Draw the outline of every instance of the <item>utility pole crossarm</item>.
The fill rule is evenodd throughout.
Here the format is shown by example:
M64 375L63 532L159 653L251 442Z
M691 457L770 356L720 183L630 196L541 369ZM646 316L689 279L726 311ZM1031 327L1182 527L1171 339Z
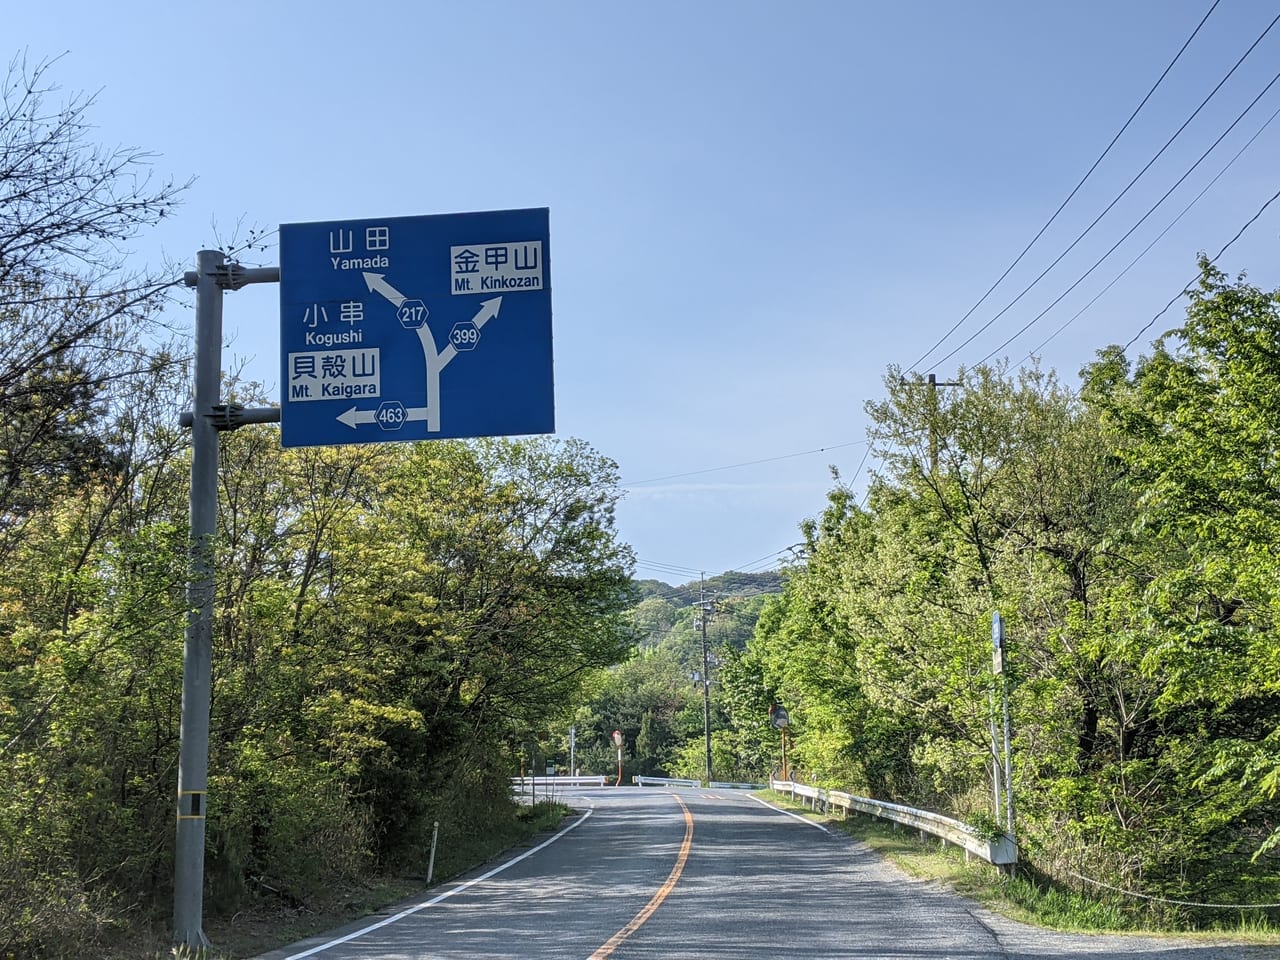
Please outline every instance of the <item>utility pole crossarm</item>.
M221 403L213 405L205 415L211 422L215 430L222 432L236 429L249 424L280 423L281 407L247 408L237 403ZM193 423L193 411L183 411L180 415L180 425L189 429Z
M278 283L280 278L280 267L247 267L235 262L223 262L213 265L210 274L214 284L221 290L237 290L249 284L258 283ZM184 284L189 287L197 287L201 273L197 270L184 272Z

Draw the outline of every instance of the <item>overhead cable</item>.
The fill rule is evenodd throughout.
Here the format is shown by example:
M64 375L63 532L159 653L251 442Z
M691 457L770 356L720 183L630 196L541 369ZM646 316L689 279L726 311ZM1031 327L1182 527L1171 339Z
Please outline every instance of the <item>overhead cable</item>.
M946 333L907 369L913 370L946 341L986 300L1020 262L1045 232L1056 220L1066 206L1075 196L1140 112L1177 62L1221 1L1215 0L1212 5L1153 85L1119 130L1068 195L1013 261L990 287Z
M1183 296L1187 294L1199 278L1198 273L1172 299L1125 344L1123 350L1127 351L1141 336ZM1261 207L1219 251L1208 263L1213 264L1245 233L1280 196L1279 189Z
M666 573L690 576L698 576L703 573L700 569L687 567L655 561L640 559L636 559L636 565Z
M619 484L623 489L650 483L693 476L796 458L839 449L868 442L864 440L858 440L839 443L804 451L709 468L634 481Z
M1096 295L1043 341L1030 351L1020 364L1030 361L1045 347L1077 319L1086 312L1138 263L1207 193L1271 124L1280 114L1280 108L1276 109L1258 130L1167 226Z
M730 571L745 573L757 572L757 569L773 569L769 565L785 558L784 554L790 554L790 559L795 559L796 551L803 544L793 544L751 561L743 565L729 568Z
M932 365L929 370L935 370L971 343L1011 309L1074 249L1115 206L1162 155L1216 94L1280 20L1279 13L1255 40L1234 65L1160 149L1107 206L1055 259L1010 302L964 341Z
M1198 167L1259 101L1280 79L1279 71L1264 88L1195 162L1143 215L1137 222L1061 294L1039 313L980 361L984 362L1001 351L1042 318L1087 278L1159 208L1164 202Z

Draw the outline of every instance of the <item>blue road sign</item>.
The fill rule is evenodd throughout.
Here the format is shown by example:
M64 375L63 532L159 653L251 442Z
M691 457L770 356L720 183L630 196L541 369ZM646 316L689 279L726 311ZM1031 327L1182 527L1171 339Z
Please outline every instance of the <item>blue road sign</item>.
M443 215L280 225L281 356L282 360L281 437L285 447L554 432L554 414L548 209L540 208Z

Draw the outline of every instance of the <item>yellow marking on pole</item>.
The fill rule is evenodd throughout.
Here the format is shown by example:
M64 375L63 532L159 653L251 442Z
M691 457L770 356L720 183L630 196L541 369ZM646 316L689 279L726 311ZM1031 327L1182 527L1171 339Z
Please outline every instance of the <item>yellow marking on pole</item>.
M617 948L643 925L669 895L681 877L691 849L694 826L693 816L681 798L677 794L672 794L682 809L685 822L685 835L675 863L665 882L636 916L590 956L587 960L604 960L612 955Z
M207 791L203 790L193 790L183 791L178 792L179 811L176 816L176 820L205 820L206 818L202 808ZM191 797L190 808L193 812L186 814L181 812L183 798Z

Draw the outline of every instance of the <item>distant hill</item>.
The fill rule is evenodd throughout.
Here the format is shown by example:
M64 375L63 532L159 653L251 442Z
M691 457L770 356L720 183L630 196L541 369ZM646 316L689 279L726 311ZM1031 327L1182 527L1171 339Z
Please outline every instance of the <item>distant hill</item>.
M729 571L707 578L703 586L707 593L714 597L745 597L769 593L781 593L786 581L785 573L777 570L754 573ZM635 581L641 600L652 597L669 598L677 594L696 598L700 582L695 579L679 585L673 585L659 580L646 578Z
M722 596L749 596L764 593L781 593L788 577L780 570L771 570L757 573L748 573L733 571L727 571L707 580L707 590Z

